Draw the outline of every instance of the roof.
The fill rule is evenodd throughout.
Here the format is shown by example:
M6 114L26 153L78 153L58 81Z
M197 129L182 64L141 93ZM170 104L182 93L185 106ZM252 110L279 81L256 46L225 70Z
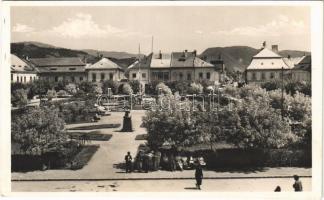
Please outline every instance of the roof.
M78 57L62 57L58 58L34 58L29 60L38 67L51 66L57 66L55 67L62 66L85 66L85 63Z
M128 67L128 69L137 69L142 68L140 69L148 68L150 67L151 61L153 54L154 53L150 53L148 56L144 56L144 57L140 59L140 64L139 66L139 61L137 60Z
M91 65L87 65L86 68L87 69L100 69L104 70L109 69L121 69L121 67L117 64L111 61L110 59L106 58L102 58L102 59L95 63Z
M303 61L304 56L302 57L287 58L283 58L284 62L291 68L294 68L296 64L297 65L302 59Z
M38 72L26 62L15 55L13 54L11 54L11 71L16 72L36 72L34 73Z
M171 54L154 54L152 57L151 62L151 63L150 67L153 68L169 68L171 65ZM161 55L161 57L159 56Z
M282 66L285 69L290 69L291 67L285 63L283 59L281 58L271 58L267 59L253 59L250 64L247 68L248 70L259 69L282 69Z
M305 56L303 56L294 67L295 70L305 70L310 71L311 69L311 56L309 55Z
M255 58L281 58L281 56L274 52L266 48L263 48L261 51L254 56L252 57Z
M194 62L194 67L214 67L214 65L201 59L197 57L195 57Z
M171 55L171 67L194 67L194 60L196 56L194 52L173 52Z

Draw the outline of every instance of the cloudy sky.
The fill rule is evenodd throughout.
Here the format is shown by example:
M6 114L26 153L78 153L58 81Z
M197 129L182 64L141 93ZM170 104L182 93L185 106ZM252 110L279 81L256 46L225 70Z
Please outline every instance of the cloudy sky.
M195 49L200 53L208 47L244 45L256 48L260 48L263 41L267 41L267 45L278 44L280 49L306 50L310 52L310 8L298 6L266 7L228 7L179 7L147 7L12 7L11 14L11 20L12 42L27 41L36 41L51 44L55 46L76 49L92 49L112 51L125 51L133 53L138 53L138 44L141 43L141 53L149 53L151 49L151 39L154 35L154 51L162 50L162 52L179 51L186 49L191 50Z

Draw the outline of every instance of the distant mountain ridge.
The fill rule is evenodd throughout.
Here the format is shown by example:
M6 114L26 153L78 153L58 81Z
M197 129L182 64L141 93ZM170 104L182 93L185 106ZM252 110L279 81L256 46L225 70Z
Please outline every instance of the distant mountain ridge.
M109 58L121 66L125 69L131 64L138 58L138 54L134 54L126 52L110 51L103 51L90 49L80 50L76 50L58 47L48 44L37 42L29 41L23 42L11 43L11 52L19 57L24 58L28 56L30 58L63 57L78 57L83 60L92 63L96 62L100 59L98 55ZM199 55L199 57L209 62L212 59L216 59L220 56L224 61L226 70L231 71L244 71L251 61L253 56L261 50L246 46L231 46L229 47L214 47L208 48ZM283 50L278 53L286 58L289 54L292 57L299 57L304 55L304 54L308 55L311 53L305 51L287 50ZM139 55L143 57L143 54Z

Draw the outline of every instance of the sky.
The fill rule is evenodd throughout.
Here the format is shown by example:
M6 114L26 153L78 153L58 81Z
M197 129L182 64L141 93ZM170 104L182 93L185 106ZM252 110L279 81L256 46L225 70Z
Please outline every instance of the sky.
M145 54L151 52L153 35L153 51L171 52L172 51L195 50L199 53L210 47L241 46L248 46L259 49L265 40L269 46L275 44L279 45L279 50L301 50L310 51L310 8L301 6L253 6L228 6L224 7L218 6L195 7L173 6L139 6L127 7L123 6L89 7L32 7L11 7L11 42L32 41L42 42L59 47L75 49L91 49L111 51L123 51L133 53L138 53L140 43L140 51Z

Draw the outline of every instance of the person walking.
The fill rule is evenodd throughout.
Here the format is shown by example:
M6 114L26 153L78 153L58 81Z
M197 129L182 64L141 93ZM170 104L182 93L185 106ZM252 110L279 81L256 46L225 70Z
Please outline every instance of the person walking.
M196 187L197 189L201 190L201 187L200 187L202 184L203 174L202 167L198 161L197 163L196 169L195 171Z
M131 167L132 161L132 157L129 151L128 153L127 151L127 155L125 155L126 169L126 173L131 173Z
M295 183L294 182L293 187L295 191L296 192L300 192L304 189L302 189L302 184L300 180L299 181L299 176L297 175L292 176L294 177Z

